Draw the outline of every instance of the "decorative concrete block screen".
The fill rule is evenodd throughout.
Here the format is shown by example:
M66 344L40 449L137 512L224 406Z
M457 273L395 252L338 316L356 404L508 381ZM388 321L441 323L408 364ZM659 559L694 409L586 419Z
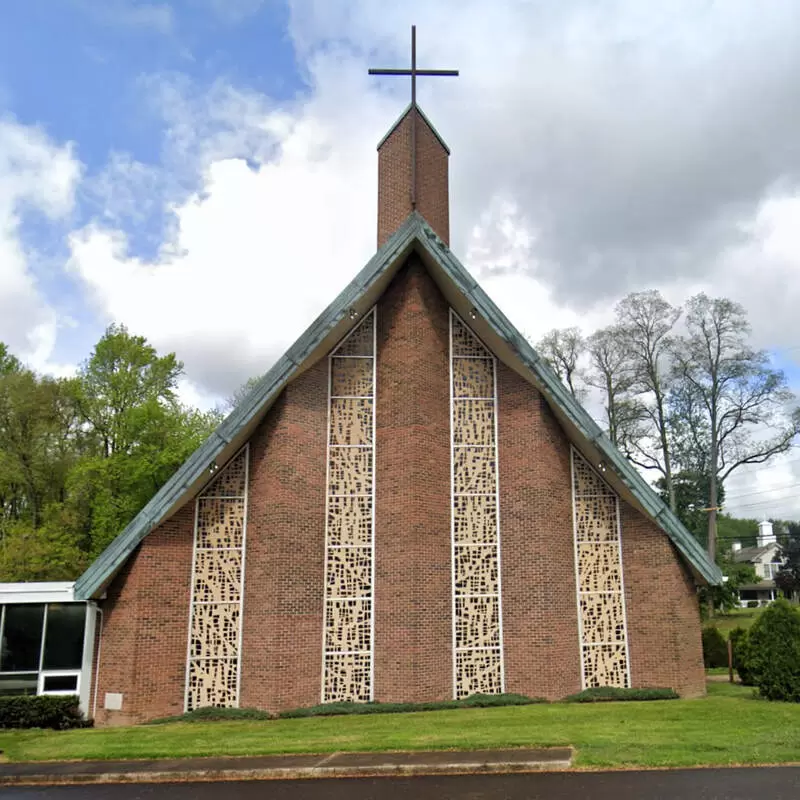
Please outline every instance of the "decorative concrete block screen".
M626 687L630 685L619 517L619 501L616 494L578 451L572 448L572 473L574 500L574 526L579 626L581 643L583 688L605 686Z
M374 308L329 356L329 407L324 622L322 702L349 701L370 701L373 696L374 509L375 345L375 312Z
M476 693L501 693L504 686L502 639L498 489L496 374L495 358L451 309L450 316L451 421L452 457L452 535L454 694L459 698Z
M206 706L238 706L240 657L248 471L248 449L246 445L199 495L196 504L194 555L192 577L192 591L186 687L186 710Z

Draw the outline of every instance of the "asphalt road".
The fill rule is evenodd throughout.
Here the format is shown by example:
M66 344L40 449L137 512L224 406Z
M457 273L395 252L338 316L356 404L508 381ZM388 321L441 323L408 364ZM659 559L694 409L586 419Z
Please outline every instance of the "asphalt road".
M25 787L0 789L2 800L186 800L256 800L410 800L523 800L627 800L634 798L648 800L795 800L800 797L800 767L592 773L558 773L492 776L468 776L288 781L54 787L48 788Z

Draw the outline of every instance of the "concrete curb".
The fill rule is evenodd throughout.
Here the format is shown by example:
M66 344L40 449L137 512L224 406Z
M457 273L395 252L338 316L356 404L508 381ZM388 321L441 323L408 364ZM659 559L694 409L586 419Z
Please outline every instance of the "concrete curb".
M237 759L229 759L231 765L207 768L181 769L176 761L170 762L170 768L159 769L157 762L147 762L147 769L132 761L129 769L112 769L101 771L101 762L91 762L91 768L81 772L81 762L59 762L37 765L45 768L36 773L33 764L0 764L0 786L196 782L288 780L344 778L395 777L477 774L500 774L565 770L571 767L573 755L571 748L559 748L551 753L539 751L538 758L525 757L521 751L519 758L509 758L510 751L503 751L504 759L486 758L490 753L368 754L332 754L316 758L317 764L306 766L295 765L275 766L236 764ZM338 760L345 763L329 763Z

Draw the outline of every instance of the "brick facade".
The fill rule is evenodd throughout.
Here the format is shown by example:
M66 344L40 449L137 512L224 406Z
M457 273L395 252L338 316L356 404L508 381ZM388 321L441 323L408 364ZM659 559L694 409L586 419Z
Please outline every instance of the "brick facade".
M378 247L380 248L405 220L413 209L411 201L411 115L410 110L390 133L378 150ZM417 142L416 175L416 209L445 243L449 244L449 154L422 116L416 115Z
M379 300L377 320L375 607L375 700L418 701L452 697L452 647L448 306L422 264L413 255ZM244 605L241 705L276 710L318 703L321 691L328 363L325 357L289 384L250 439L250 472ZM498 439L503 620L506 691L554 699L581 689L575 585L569 441L540 393L515 372L498 363ZM124 724L183 711L192 552L194 501L189 502L148 536L111 585L105 600L99 674L97 724ZM632 507L621 501L622 542L632 682L636 686L669 686L690 697L704 692L698 609L693 583L667 536ZM103 711L105 691L124 693L121 712Z
M287 387L251 440L250 475L242 652L241 706L277 710L320 702L324 559L328 363L325 358Z
M99 679L92 691L97 697L96 725L121 725L182 713L184 709L184 699L195 503L191 501L172 517L151 532L110 586L105 600L101 601L102 617L95 654L95 669L99 658ZM124 694L121 711L105 711L104 704L105 692Z
M498 364L498 451L500 494L500 526L506 691L552 699L580 691L579 639L576 606L569 443L539 392L511 369Z
M397 276L378 305L376 432L376 662L375 666L376 700L387 701L444 699L452 697L449 381L449 308L423 267L415 260Z
M671 687L687 698L705 694L705 673L703 665L699 608L693 582L686 567L666 535L650 520L626 503L621 502L622 549L631 676L634 687Z

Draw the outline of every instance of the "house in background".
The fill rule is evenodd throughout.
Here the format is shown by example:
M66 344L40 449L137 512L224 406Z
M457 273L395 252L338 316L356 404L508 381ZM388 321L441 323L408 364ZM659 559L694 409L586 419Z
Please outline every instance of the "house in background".
M772 522L764 520L760 522L756 547L741 548L741 542L733 542L732 547L732 559L734 563L747 563L753 565L758 581L754 583L743 585L739 590L739 597L741 608L752 607L752 603L757 603L758 607L767 605L776 599L778 590L773 579L782 567L783 559L780 546L773 531Z

